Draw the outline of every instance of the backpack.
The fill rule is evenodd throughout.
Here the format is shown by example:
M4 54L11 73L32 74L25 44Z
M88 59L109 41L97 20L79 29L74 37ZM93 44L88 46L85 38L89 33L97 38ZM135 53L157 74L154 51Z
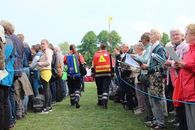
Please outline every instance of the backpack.
M52 61L51 65L52 69L52 73L54 77L58 77L61 78L63 73L62 64L60 62L56 62L59 60L57 60L58 56L57 58L57 54L55 51L52 56Z
M99 51L95 53L93 58L94 64L95 73L97 74L100 73L111 73L112 71L112 61L110 53L106 51Z
M33 106L34 112L41 112L44 105L45 99L46 98L42 95L41 94L37 95L35 98L34 96L33 102Z
M67 66L68 70L67 69L68 77L73 78L80 78L81 77L79 65L78 57L74 54L70 55L66 55Z

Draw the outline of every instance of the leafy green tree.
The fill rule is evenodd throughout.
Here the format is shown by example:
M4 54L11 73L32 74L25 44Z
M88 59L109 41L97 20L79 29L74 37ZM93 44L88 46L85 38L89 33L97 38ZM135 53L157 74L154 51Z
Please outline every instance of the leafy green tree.
M109 32L105 30L104 30L102 31L101 31L97 37L98 44L99 43L103 43L107 45L108 47L109 37Z
M109 43L111 44L112 50L113 51L120 43L121 45L121 36L115 31L111 31L110 36L110 37L109 41L110 39Z
M97 37L96 34L92 31L88 31L90 32L87 32L84 36L81 41L81 45L79 45L77 46L78 50L79 53L80 51L81 55L82 53L84 57L87 64L87 65L91 65L94 53L97 51L97 43L96 45L97 41Z
M109 33L108 31L104 30L102 31L101 31L97 37L99 43L103 43L106 44L107 48L108 51L113 52L113 51L121 42L121 38L117 32L116 31L112 31Z
M163 31L162 39L161 37L161 41L165 46L169 41L170 43L170 39L168 34L164 32Z
M69 43L67 42L62 42L64 43L60 43L59 46L63 54L66 54L69 50Z

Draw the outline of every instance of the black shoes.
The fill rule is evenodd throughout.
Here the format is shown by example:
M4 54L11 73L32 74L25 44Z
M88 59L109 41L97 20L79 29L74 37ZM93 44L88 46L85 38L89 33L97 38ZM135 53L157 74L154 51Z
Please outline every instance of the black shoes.
M107 109L107 104L104 104L102 105L103 109Z
M107 104L103 104L102 102L99 102L98 101L97 106L101 106L103 109L107 109L107 107L108 109Z
M70 100L71 107L72 106L76 105L75 104L75 101L74 100Z
M75 106L77 109L80 108L79 102L76 101L75 104Z
M97 106L102 106L102 102L98 101Z
M70 102L71 106L75 106L78 110L79 107L80 109L79 100L70 100Z

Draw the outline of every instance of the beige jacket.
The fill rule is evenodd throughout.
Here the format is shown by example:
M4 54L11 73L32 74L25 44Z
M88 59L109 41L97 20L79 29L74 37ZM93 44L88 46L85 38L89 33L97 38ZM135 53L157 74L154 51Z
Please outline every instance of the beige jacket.
M17 79L14 83L15 97L16 102L20 102L18 101L24 98L22 97L25 96L33 95L33 92L31 84L26 74L24 73L22 73L22 76Z
M51 70L51 64L52 60L53 52L51 49L47 48L44 53L40 58L39 62L37 64L39 69L42 70L48 70L46 69Z

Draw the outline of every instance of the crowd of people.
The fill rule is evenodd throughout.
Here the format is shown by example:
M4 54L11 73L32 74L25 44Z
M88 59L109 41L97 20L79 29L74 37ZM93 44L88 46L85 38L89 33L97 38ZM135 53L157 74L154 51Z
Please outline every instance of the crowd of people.
M51 112L55 103L61 101L68 95L70 96L70 105L78 109L80 108L80 101L81 91L84 91L84 76L87 81L92 81L91 75L93 76L97 87L97 105L105 109L109 109L108 102L109 98L122 104L125 110L131 110L136 114L145 113L144 122L146 126L156 130L166 129L165 117L173 111L175 116L171 122L180 130L195 130L195 24L187 25L185 35L178 29L174 29L170 30L170 34L171 42L165 45L160 42L161 38L161 33L157 30L153 29L148 32L143 33L138 43L131 47L125 43L115 49L113 55L106 50L106 44L101 43L98 51L94 55L92 63L92 67L85 70L85 60L81 53L78 53L74 44L70 44L69 51L66 55L62 54L59 47L55 47L46 39L42 39L40 44L33 45L30 49L28 44L24 42L24 34L14 34L14 27L10 22L0 21L0 118L0 130L6 130L13 129L17 120L24 118L27 113L29 106L44 114ZM126 61L131 57L139 66L133 66ZM172 49L179 58L175 59L167 48ZM36 104L36 100L42 101L43 105ZM113 83L116 88L111 90Z
M195 53L194 48L195 44L195 24L191 24L186 27L185 35L178 29L174 29L170 30L170 34L171 42L165 45L160 42L161 38L161 33L157 30L153 29L148 32L146 32L141 36L141 40L133 48L129 48L128 44L124 44L119 48L115 48L116 63L115 69L117 80L118 88L115 94L114 100L122 103L125 109L129 110L133 110L135 114L145 113L146 117L144 118L144 122L146 126L150 127L155 130L165 129L165 116L168 116L169 112L175 112L175 118L169 122L171 122L180 130L194 130L195 128L194 112L195 100L194 96L195 96L194 90L195 84L195 76L194 72L195 66ZM139 64L139 68L126 63L130 63L126 60L129 55ZM174 57L174 53L176 54L177 58ZM171 49L172 51L167 51Z
M14 27L11 22L5 21L0 21L0 42L1 46L0 55L1 68L0 72L1 77L0 84L0 130L5 130L14 129L15 124L17 120L24 118L27 113L29 106L35 110L43 113L47 113L52 111L52 106L61 101L68 95L68 91L66 79L62 79L62 75L64 67L64 56L61 52L59 47L55 47L46 39L41 40L40 44L32 45L31 49L28 44L24 42L24 34L14 34Z

